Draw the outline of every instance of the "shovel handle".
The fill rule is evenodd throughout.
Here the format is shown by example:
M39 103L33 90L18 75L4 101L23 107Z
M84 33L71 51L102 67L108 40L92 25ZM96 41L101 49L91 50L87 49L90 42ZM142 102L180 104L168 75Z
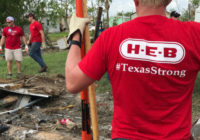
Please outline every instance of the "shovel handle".
M93 140L99 140L99 136L98 123L98 118L97 113L96 102L95 91L95 87L93 83L92 85L90 85L88 89L89 89L89 98L90 110L91 120L92 124ZM86 53L88 52L91 47L90 38L89 28L87 25L84 33L84 41L86 42L84 42ZM87 18L88 17L87 8L87 0L83 0L83 16Z

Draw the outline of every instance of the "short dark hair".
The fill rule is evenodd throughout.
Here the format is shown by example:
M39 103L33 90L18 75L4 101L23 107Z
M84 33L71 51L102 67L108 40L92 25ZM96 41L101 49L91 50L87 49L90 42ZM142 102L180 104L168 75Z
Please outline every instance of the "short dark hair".
M26 16L26 18L33 17L35 20L35 15L32 13L28 13Z
M170 17L173 17L178 18L180 15L178 12L174 11L173 10L170 14Z

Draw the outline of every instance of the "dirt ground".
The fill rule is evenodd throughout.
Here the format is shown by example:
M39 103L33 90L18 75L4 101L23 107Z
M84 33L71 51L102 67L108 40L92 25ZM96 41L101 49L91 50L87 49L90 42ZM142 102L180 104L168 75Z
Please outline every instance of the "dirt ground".
M44 98L39 102L31 106L14 113L8 114L0 115L0 120L6 124L10 126L10 130L0 135L0 140L81 140L81 107L80 94L72 94L68 93L65 89L65 77L62 75L58 75L54 77L49 77L45 75L38 75L32 76L26 75L15 81L9 80L0 79L0 84L6 84L11 82L16 84L13 86L6 86L5 89L10 90L15 90L18 88L24 88L29 90L27 91L35 93L48 95L52 96L48 98ZM110 91L105 93L96 93L96 99L98 111L98 120L100 136L100 140L110 140L111 124L113 107L112 96ZM13 109L16 105L14 103L6 106L0 107L0 112L7 110ZM67 119L71 120L65 125L62 125L59 121L63 119ZM193 121L197 119L200 114L200 112L196 112L193 116ZM1 95L0 98L2 99L8 95ZM32 97L31 100L37 99L39 97Z
M26 108L14 113L1 115L0 116L1 121L10 126L11 128L0 136L0 139L11 140L51 140L49 139L56 140L77 140L81 139L81 109L80 94L71 94L66 92L65 87L65 80L63 75L58 75L54 77L50 77L43 75L29 76L25 75L21 79L13 81L0 79L0 84L4 84L14 82L16 86L6 86L5 89L10 90L15 90L18 88L25 88L29 91L34 93L50 95L50 98L46 98L30 107L26 107ZM111 123L113 106L111 93L107 92L102 94L98 92L96 97L97 103L99 122L100 139L105 140L110 138ZM14 104L1 108L0 107L0 112L14 108ZM66 125L61 125L60 120L65 119L70 119L70 122ZM36 97L32 97L33 101ZM0 97L2 98L7 95Z

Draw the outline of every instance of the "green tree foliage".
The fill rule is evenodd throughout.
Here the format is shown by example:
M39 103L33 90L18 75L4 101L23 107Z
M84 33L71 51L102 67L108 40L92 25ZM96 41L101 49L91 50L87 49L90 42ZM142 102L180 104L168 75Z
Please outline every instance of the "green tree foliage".
M113 25L111 26L117 26L118 25L117 22L116 16L113 21Z
M1 27L5 26L5 20L7 16L11 16L15 17L16 21L15 20L16 24L20 25L24 23L24 19L23 15L25 11L24 6L24 0L0 0L0 27L3 28Z
M35 14L37 20L39 20L39 21L45 17L50 19L49 20L53 23L57 23L55 22L59 20L58 19L62 17L66 17L70 14L71 14L75 6L75 1L73 0L0 0L0 23L0 27L5 26L5 20L7 16L13 16L15 19L15 23L20 26L22 26L28 22L25 16L27 13L31 12Z
M189 21L190 17L189 12L187 9L186 11L183 11L185 12L181 15L180 20L183 21Z
M200 0L193 0L192 3L192 5L196 6L197 7L198 7Z
M95 25L96 20L95 22L97 14L98 6L95 5L94 1L90 1L90 5L88 7L88 15L92 17L93 20L91 24L94 25Z
M195 13L196 7L197 9L200 3L200 0L192 0L192 1L189 5L188 10L185 10L182 15L180 19L182 20L180 21L193 21L195 17Z
M37 20L41 20L43 18L47 15L49 14L45 11L47 11L47 0L41 0L43 1L39 0L22 0L24 1L24 5L23 7L25 12L24 13L25 16L26 14L31 12L34 13L35 17L36 15Z
M127 17L130 17L133 13L134 12L127 12L123 14Z

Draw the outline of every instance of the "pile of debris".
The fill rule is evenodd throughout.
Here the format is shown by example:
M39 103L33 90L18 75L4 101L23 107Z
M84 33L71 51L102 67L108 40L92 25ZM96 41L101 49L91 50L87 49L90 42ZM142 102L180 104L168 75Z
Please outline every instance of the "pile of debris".
M81 140L81 105L80 94L69 94L65 89L65 77L62 75L58 75L54 77L49 77L45 75L40 75L30 76L26 75L17 80L0 79L0 116L2 123L7 125L10 129L0 135L0 139L4 140L23 140L27 139L32 140L65 140L63 139L72 140ZM99 128L101 137L99 137L103 140L110 139L110 135L112 114L113 107L112 102L112 97L111 93L107 92L102 94L97 94L97 105L99 118Z

